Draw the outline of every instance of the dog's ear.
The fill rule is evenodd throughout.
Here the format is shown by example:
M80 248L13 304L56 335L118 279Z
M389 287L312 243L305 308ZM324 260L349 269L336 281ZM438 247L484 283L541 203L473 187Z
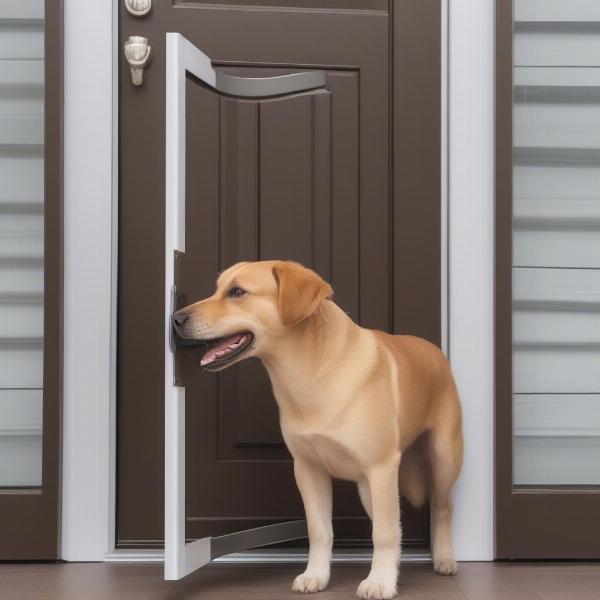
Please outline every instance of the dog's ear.
M275 279L278 285L278 303L280 316L283 324L288 327L292 327L312 315L322 301L333 296L332 287L313 271L295 262L289 261L282 261L274 266L272 270Z

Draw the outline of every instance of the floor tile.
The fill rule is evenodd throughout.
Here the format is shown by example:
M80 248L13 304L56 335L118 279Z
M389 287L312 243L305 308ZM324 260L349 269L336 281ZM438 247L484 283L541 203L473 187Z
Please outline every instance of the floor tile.
M66 564L0 564L0 600L298 600L299 596L291 592L292 579L302 570L302 565L210 565L177 582L167 582L162 579L162 565L154 564L70 563ZM429 564L410 563L402 565L399 583L400 600L600 600L600 563L461 563L457 577L446 577L435 574ZM368 573L368 565L341 564L333 566L331 583L327 590L315 596L315 600L354 599L357 585Z

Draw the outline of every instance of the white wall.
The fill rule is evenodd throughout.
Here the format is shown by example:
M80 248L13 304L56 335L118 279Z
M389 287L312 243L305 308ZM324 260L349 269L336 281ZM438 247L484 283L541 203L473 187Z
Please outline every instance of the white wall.
M110 431L112 387L111 331L115 320L111 311L112 293L113 177L113 1L83 2L79 0L64 0L64 54L65 58L64 121L64 353L62 513L62 558L66 560L103 560L104 554L112 544L113 519L111 503L112 475L112 447Z
M449 320L449 354L463 404L465 444L464 467L454 494L455 510L454 534L457 558L461 560L492 560L494 556L494 479L493 350L494 136L494 0L449 0Z

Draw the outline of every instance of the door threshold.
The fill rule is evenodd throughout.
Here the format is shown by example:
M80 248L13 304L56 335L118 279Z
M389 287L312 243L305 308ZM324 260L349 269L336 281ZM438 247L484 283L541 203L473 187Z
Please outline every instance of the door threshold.
M267 563L282 564L305 563L308 559L308 551L304 549L254 549L241 552L231 553L215 559L210 564L263 564ZM163 549L117 549L105 554L105 562L128 563L162 563L164 559ZM365 549L356 549L347 548L334 550L332 556L332 563L336 564L347 563L370 563L372 559L372 551ZM431 555L429 551L420 549L407 549L402 554L402 562L421 563L431 562Z

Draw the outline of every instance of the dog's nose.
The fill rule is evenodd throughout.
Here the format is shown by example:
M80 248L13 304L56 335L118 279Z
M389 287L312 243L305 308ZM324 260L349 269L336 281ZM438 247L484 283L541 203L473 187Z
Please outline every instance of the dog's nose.
M172 315L172 320L173 324L177 327L182 327L188 319L189 317L187 314L181 311L178 311Z

